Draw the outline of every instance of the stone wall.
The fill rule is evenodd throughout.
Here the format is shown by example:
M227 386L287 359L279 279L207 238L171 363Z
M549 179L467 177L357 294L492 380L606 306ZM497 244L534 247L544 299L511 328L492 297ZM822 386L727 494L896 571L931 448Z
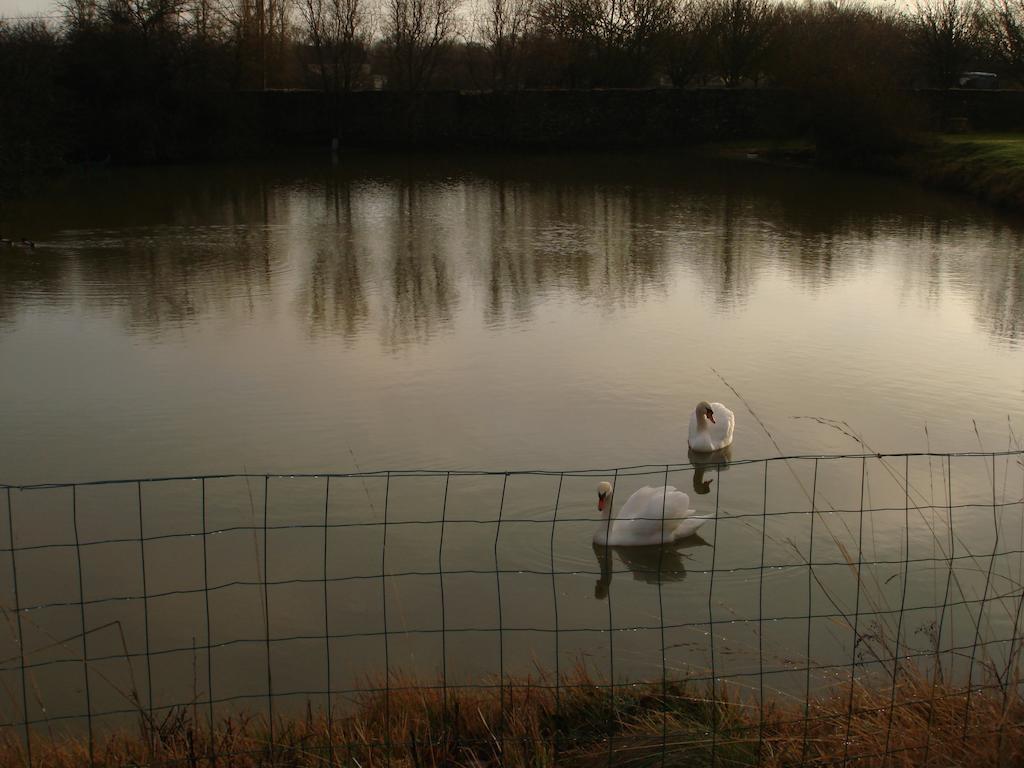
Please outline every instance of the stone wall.
M260 101L261 121L273 142L291 144L325 144L336 134L343 145L506 148L626 148L681 145L734 138L796 135L801 130L798 99L793 92L765 90L675 90L522 91L503 93L432 92L414 95L391 92L357 92L338 96L332 113L331 98L315 92L272 92L242 95Z
M335 135L343 146L403 148L628 148L682 146L701 142L753 138L805 136L811 123L807 98L796 91L775 89L626 90L479 92L446 91L411 94L383 91L354 92L332 98L315 91L276 91L233 94L238 102L233 112L265 142L288 146L327 146ZM931 130L963 128L980 131L1024 131L1024 91L908 91L908 103L917 102Z

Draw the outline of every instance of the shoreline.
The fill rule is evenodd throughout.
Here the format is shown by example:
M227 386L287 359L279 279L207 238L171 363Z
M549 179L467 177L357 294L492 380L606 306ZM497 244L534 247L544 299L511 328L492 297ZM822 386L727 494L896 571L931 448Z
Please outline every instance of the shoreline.
M347 156L446 156L464 154L475 158L558 155L569 156L660 154L709 161L716 160L855 172L884 177L900 177L934 190L969 198L1011 213L1024 213L1024 133L978 133L951 134L929 133L919 138L914 145L895 157L864 157L862 162L835 162L823 159L812 140L796 138L759 138L701 142L672 147L609 147L604 149L587 146L572 149L523 146L497 147L445 147L434 145L406 147L343 145L333 152L328 146L309 145L284 148L284 156L298 160L343 159ZM236 157L213 157L152 163L71 162L28 174L19 189L0 195L0 202L23 199L76 176L150 168L166 168L259 163L281 159L280 147L251 150Z
M951 134L932 133L921 137L913 146L897 156L869 158L862 164L825 162L820 158L813 141L796 141L772 143L747 142L743 150L724 145L716 150L721 156L739 160L748 152L758 154L751 160L786 166L858 171L870 175L907 179L929 189L970 199L1010 213L1024 213L1024 133L1014 134L969 133Z
M1018 134L958 134L937 136L920 150L911 154L900 163L902 171L910 177L928 186L945 191L967 195L998 208L1019 213L1024 211L1024 133Z

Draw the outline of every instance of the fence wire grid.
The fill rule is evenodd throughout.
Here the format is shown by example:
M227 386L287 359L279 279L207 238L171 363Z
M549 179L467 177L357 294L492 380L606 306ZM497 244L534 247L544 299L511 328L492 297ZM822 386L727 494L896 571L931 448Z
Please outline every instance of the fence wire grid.
M243 710L264 715L272 736L281 718L316 706L330 720L346 718L369 695L388 702L403 691L497 691L500 741L517 686L553 691L556 699L577 687L608 692L608 764L618 745L614 724L637 683L660 689L662 709L670 690L708 690L711 701L733 688L761 704L750 735L760 765L765 703L775 698L801 701L806 740L818 697L849 687L847 746L857 684L890 691L889 712L920 701L896 701L900 672L916 666L935 679L955 682L964 703L964 738L969 737L971 696L1016 691L1024 589L1024 451L1009 452L820 455L567 471L472 471L400 470L345 473L216 475L29 485L0 485L7 521L0 537L7 634L0 642L0 724L18 734L27 766L42 765L32 747L59 729L88 736L90 766L100 734L142 717L152 723L178 710L199 711L211 732L226 715ZM690 506L708 518L695 539L664 546L623 548L592 544L593 530L608 521L595 509L598 480L614 483L613 513L639 485L673 485L690 493ZM736 736L737 725L715 717L702 737L716 766L716 745ZM887 734L884 752L846 752L835 763L894 756ZM397 746L390 737L379 745L386 760ZM931 722L922 747L927 763ZM664 764L669 734L659 744ZM209 754L211 764L231 754Z

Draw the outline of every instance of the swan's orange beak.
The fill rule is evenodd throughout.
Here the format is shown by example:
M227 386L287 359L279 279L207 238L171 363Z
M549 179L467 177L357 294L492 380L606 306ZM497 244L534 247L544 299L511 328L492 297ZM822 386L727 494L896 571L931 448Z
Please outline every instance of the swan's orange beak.
M707 417L713 424L716 423L713 412L714 411L708 410L706 416L707 414Z
M607 494L599 494L598 499L598 510L603 512L607 499Z

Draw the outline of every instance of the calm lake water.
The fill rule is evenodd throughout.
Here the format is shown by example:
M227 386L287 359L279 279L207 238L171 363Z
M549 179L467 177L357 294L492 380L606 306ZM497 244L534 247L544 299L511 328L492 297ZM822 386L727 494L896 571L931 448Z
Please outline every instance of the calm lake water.
M872 610L862 622L926 649L938 625L943 647L989 638L996 658L1019 620L1022 470L1018 459L847 459L816 464L810 460L667 472L699 511L721 516L685 546L653 552L593 552L594 476L522 475L334 478L261 478L263 473L414 469L554 470L655 465L650 474L621 477L618 504L639 484L665 484L666 465L687 464L686 422L697 400L720 400L738 414L732 461L798 454L1006 450L1024 426L1024 222L976 205L888 180L745 162L711 162L673 155L460 157L388 155L236 167L123 170L71 180L45 195L0 208L0 236L33 238L36 249L0 248L0 480L10 484L245 473L258 477L154 484L12 491L10 508L16 555L29 675L29 720L131 708L130 687L157 706L212 696L230 706L259 706L267 690L301 693L342 690L390 671L470 681L585 662L615 679L660 678L663 648L672 674L714 674L765 688L803 695L808 657L823 665L859 659L842 616ZM4 721L23 720L16 632L0 641ZM872 574L859 590L846 560L859 553ZM7 607L14 607L7 529L2 580ZM837 679L832 669L814 671L815 686ZM807 558L823 563L810 584Z

